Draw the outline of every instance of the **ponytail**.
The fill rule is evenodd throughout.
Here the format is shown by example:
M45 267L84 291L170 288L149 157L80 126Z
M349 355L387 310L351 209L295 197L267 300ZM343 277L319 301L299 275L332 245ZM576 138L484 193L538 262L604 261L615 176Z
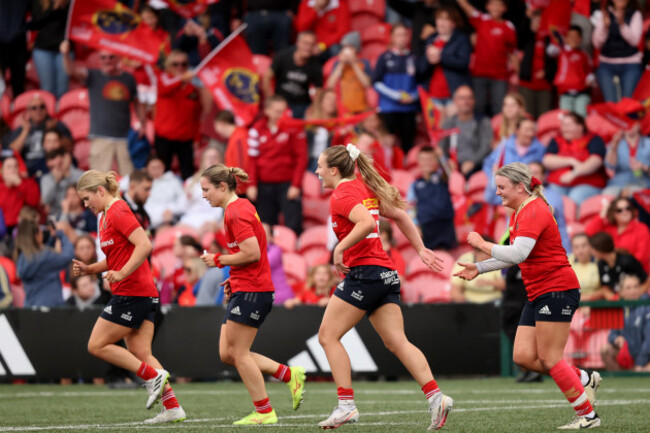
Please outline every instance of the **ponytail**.
M102 186L110 195L116 198L120 198L119 189L119 185L117 181L117 175L113 170L106 173L96 170L87 170L81 177L77 183L76 191L89 191L93 193L97 192L98 187Z
M554 214L554 210L544 195L544 187L541 181L533 177L531 172L528 166L519 162L514 162L501 167L495 174L507 178L514 185L523 184L525 190L530 196L541 198L547 205Z
M248 174L242 169L238 167L228 167L223 164L216 164L204 170L201 176L207 179L212 184L217 187L223 182L227 184L229 191L235 191L237 187L237 181L246 182L249 178Z

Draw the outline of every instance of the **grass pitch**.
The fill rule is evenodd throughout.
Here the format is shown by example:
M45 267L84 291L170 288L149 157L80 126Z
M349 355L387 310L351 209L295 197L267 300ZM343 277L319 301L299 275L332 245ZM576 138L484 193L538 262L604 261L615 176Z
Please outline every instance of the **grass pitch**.
M320 432L316 424L329 415L336 403L336 391L333 383L307 382L304 405L295 413L291 408L291 397L283 383L268 383L266 388L280 420L278 425L258 427L233 427L232 422L250 413L253 406L242 383L175 384L175 392L188 415L187 422L171 425L142 425L141 421L156 414L160 403L150 411L145 410L146 394L145 389L129 390L111 390L102 386L80 385L65 386L51 385L0 385L0 432L111 432L134 431L233 432L258 432L262 429L271 432ZM440 381L441 389L456 400L453 409L442 432L552 432L573 418L573 411L550 378L540 384L516 384L513 379L484 379L444 380ZM359 424L341 426L341 432L425 432L430 422L424 397L415 381L397 382L358 382L354 384L356 402L361 415ZM650 432L650 378L629 378L605 378L598 393L597 411L603 421L600 432Z

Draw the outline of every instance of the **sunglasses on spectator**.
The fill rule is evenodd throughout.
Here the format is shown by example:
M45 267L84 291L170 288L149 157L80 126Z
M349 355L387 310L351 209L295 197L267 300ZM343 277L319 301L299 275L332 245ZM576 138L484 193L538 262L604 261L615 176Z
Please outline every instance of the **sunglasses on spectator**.
M633 210L630 206L622 208L618 208L614 211L617 213L621 213L626 211L631 212Z
M104 61L108 60L112 60L116 58L115 57L114 55L102 55L101 54L100 59Z
M185 61L181 62L172 62L171 65L173 67L188 67L189 65L189 63Z
M46 108L45 104L40 104L42 105L29 106L27 109L31 111L41 110L45 110Z
M188 267L183 267L184 272L191 272L192 270L192 268Z

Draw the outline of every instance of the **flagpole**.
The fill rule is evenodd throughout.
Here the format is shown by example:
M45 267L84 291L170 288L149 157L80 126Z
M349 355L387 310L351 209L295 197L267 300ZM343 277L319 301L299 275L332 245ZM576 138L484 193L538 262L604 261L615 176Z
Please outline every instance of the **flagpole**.
M71 0L69 9L68 14L65 31L64 36L65 41L70 39L69 34L71 19L71 18L74 8L76 0Z
M216 47L193 69L193 72L196 73L206 64L220 51L232 41L232 40L246 29L247 25L246 22L240 26L227 37Z

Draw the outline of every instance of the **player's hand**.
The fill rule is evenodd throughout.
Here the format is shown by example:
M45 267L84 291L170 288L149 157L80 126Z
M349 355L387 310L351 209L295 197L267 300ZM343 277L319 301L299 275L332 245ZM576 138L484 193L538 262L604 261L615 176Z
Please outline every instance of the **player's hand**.
M215 255L216 254L210 254L204 253L200 258L207 267L216 267L214 259Z
M74 276L80 276L89 274L88 265L78 260L74 259L71 261L73 262L73 266L72 270Z
M452 275L468 281L472 280L478 276L479 274L477 267L475 263L457 263L464 268Z
M249 200L253 202L257 202L258 190L256 186L249 186L246 190L246 195Z
M475 248L479 249L480 245L484 242L485 242L481 235L479 233L475 232L470 232L467 237L467 241L469 245Z
M224 296L227 301L229 301L231 297L232 294L230 282L230 278L229 278L220 283L220 284L224 289Z
M287 199L290 200L295 200L299 198L301 192L300 188L294 187L296 186L290 186L287 192Z
M125 278L125 275L120 271L115 271L111 270L105 273L105 279L111 283L115 283L121 281Z
M334 250L333 255L333 263L338 270L343 273L346 274L349 272L350 268L344 264L343 263L343 251L340 247L340 243Z
M443 269L443 262L441 258L436 255L433 251L425 247L419 254L421 261L430 269L436 272L441 272Z

